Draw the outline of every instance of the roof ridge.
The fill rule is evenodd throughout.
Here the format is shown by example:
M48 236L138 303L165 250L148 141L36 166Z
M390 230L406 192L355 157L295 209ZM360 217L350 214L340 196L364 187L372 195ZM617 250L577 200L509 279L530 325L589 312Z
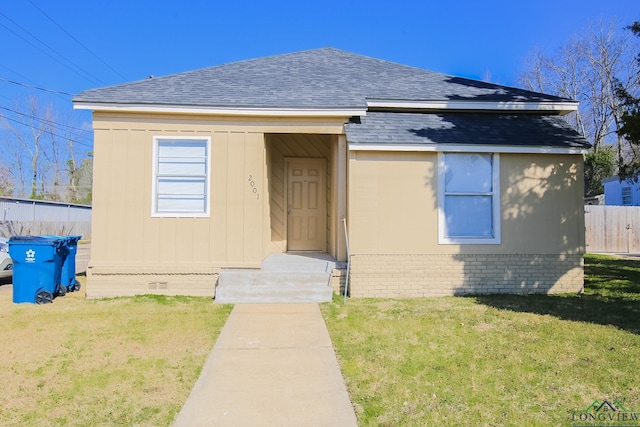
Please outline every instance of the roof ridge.
M325 47L301 50L300 51L280 53L256 58L249 58L230 61L191 70L188 70L157 76L150 74L149 77L122 83L90 89L80 92L83 93L109 88L122 87L152 80L165 79L188 74L202 72L215 68L269 59L294 55L304 53L325 50L331 50L349 53L349 52L329 46L325 46Z
M269 108L367 107L367 99L388 99L491 102L538 102L543 101L566 102L566 99L517 88L460 77L348 51L331 46L316 48L224 63L201 68L84 91L74 97L74 103L129 105L134 104L145 105L222 106Z

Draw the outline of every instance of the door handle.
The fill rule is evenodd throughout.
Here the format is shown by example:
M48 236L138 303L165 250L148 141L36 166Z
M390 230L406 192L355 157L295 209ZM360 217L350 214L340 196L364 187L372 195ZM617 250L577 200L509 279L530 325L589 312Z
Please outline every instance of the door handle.
M292 211L292 206L293 205L289 204L288 203L287 210L288 215L291 215Z

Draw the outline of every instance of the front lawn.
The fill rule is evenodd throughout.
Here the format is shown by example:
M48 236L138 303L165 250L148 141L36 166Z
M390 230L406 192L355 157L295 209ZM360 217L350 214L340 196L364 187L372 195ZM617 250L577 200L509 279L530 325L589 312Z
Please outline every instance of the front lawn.
M169 426L185 401L232 307L213 304L210 298L147 296L86 301L82 292L68 294L48 305L12 304L10 292L3 290L0 297L0 426L107 426L116 425Z
M594 408L582 413L595 401L621 404L609 414L618 416L614 425L640 425L640 420L632 421L632 415L640 415L640 262L600 256L586 256L586 289L583 295L555 295L456 297L405 300L349 299L345 306L340 298L321 306L361 426L409 426L446 425L484 426L517 425L538 426L596 425L589 419L602 415Z
M589 405L605 401L622 405L605 414L629 418L609 425L640 425L632 416L640 416L640 261L590 256L586 258L586 289L584 295L459 297L405 300L350 299L345 306L340 299L321 305L361 426L422 426L435 425L496 426L503 425L548 426L597 425L580 417L605 415ZM192 388L232 307L212 304L210 298L147 296L86 301L81 293L72 293L46 306L12 304L10 292L0 292L0 425L170 425Z

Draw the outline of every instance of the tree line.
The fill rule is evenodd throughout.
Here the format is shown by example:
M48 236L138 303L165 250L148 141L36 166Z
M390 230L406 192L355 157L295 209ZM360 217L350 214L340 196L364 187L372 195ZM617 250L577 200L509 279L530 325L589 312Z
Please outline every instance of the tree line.
M11 108L0 107L0 174L0 196L6 196L85 204L91 204L92 196L92 132L76 124L71 117L62 116L60 112L55 110L53 103L44 103L34 96L22 103L16 102Z
M585 157L585 196L594 196L603 193L602 179L616 175L622 180L637 181L640 174L640 54L640 20L628 26L621 26L613 22L593 24L551 53L536 51L532 52L520 77L520 83L524 88L579 101L579 110L563 117L592 144L592 148ZM70 118L60 116L51 103L43 105L37 97L33 97L23 104L17 104L11 109L0 107L0 195L87 204L91 204L92 166L91 135L90 130L75 126Z
M610 176L618 175L621 180L637 181L640 171L640 126L636 123L638 115L638 98L640 94L640 64L639 49L640 22L625 27L613 22L601 22L589 26L581 34L570 39L556 51L550 54L539 51L532 52L520 77L520 83L525 88L579 101L578 111L565 116L566 120L592 144L592 148L585 158L585 197L603 194L602 180Z

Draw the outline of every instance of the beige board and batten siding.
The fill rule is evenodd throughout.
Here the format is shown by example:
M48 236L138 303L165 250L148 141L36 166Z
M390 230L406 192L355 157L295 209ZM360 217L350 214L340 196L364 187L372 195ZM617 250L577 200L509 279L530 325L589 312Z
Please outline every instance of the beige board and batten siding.
M554 154L514 154L504 153L500 154L501 219L501 243L484 245L438 244L438 166L437 153L421 152L370 152L359 151L349 153L349 223L351 259L350 287L352 297L406 297L482 293L579 292L583 285L584 221L582 198L582 156Z
M258 267L269 248L271 237L265 142L265 133L342 133L344 119L250 118L94 112L94 187L91 261L88 272L87 296L94 297L151 293L212 296L219 271L223 267ZM152 157L154 137L202 137L211 139L210 217L159 218L151 216L152 190Z

